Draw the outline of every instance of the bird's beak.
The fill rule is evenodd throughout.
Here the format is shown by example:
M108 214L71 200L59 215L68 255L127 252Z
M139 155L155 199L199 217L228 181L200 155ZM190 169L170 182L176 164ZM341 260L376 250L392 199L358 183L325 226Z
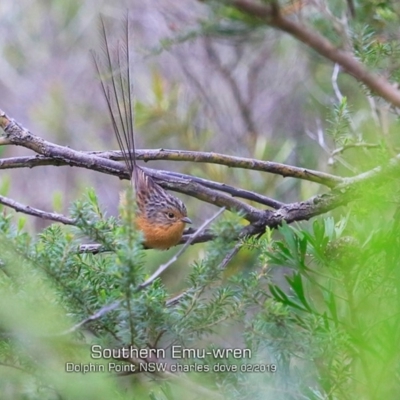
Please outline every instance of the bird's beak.
M192 224L192 222L190 218L186 217L182 218L181 217L181 221L188 224Z

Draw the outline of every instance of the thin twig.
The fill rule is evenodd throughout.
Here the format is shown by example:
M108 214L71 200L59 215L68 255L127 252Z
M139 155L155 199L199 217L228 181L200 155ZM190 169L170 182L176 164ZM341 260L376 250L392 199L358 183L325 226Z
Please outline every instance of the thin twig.
M186 290L183 292L178 294L171 298L166 301L166 306L169 307L170 307L178 303L179 302L181 298L185 296L187 292L187 290Z
M338 83L337 81L340 70L340 68L339 64L335 63L332 75L332 79L331 79L334 92L339 102L341 102L343 99L343 95L342 95L338 85Z
M335 163L335 161L338 161L344 166L352 172L355 173L356 171L354 167L347 162L347 161L340 157L333 158L331 150L330 150L325 141L324 135L324 131L320 120L317 120L317 133L318 143L320 146L329 156L328 164L331 165Z
M74 332L90 322L94 321L101 318L102 317L108 313L114 310L120 305L120 301L116 301L112 303L103 307L95 313L80 322L69 329L64 331L58 335L60 335L60 336L69 334Z
M359 143L353 143L347 144L343 146L332 151L331 155L332 157L338 154L340 154L347 150L347 149L354 148L379 148L382 146L378 143L366 143L363 142Z
M235 244L234 248L226 255L220 264L218 268L222 270L225 269L228 264L232 259L239 251L241 248L243 244L240 240L239 242Z
M95 243L96 244L85 244L79 245L77 251L79 252L77 253L82 253L97 254L101 253L108 252L108 251L103 245Z
M191 240L190 245L207 242L215 239L215 235L206 230L201 234L197 235L195 239L192 239L194 231L191 233L184 233L179 243L177 244L184 244ZM83 244L79 246L78 251L80 253L84 253L97 254L102 253L110 251L100 244Z

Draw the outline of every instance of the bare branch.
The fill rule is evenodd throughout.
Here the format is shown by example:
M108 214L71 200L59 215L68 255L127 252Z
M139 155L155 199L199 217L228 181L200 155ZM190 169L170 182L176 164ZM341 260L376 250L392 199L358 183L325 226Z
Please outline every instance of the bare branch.
M238 197L257 202L257 203L266 205L277 210L285 204L273 199L248 190L240 189L225 184L212 181L205 179L173 172L168 171L168 175L181 177L184 179L189 179L194 182L198 183L209 188L228 193L234 197Z
M233 168L239 168L272 173L286 177L290 177L309 181L322 184L328 187L333 187L342 182L342 178L337 176L310 169L302 168L279 163L226 155L219 153L202 152L178 150L158 149L144 149L135 151L137 160L149 161L158 160L181 161L205 163L224 165ZM103 166L102 159L107 159L115 161L123 159L120 151L107 151L105 152L95 151L89 152L79 152L79 153L97 156L90 159L90 165L82 165L73 158L68 160L67 156L55 158L51 155L47 157L43 156L17 157L0 160L0 169L6 169L32 167L53 165L58 166L66 165L73 166L82 167L117 176L123 179L129 179L126 171L123 165L119 163L112 163L113 170Z
M64 216L60 214L43 211L29 206L24 205L20 203L6 197L0 195L0 203L9 207L15 210L15 211L34 216L44 219L62 223L68 225L74 225L75 221L72 219Z
M239 251L241 248L243 244L240 240L234 247L224 258L220 264L219 267L221 270L225 269L228 264L232 259Z
M84 168L97 170L99 163L98 157L91 154L78 151L49 142L33 134L14 120L10 118L0 109L0 126L6 134L5 138L8 144L20 146L27 148L45 157L50 157L59 162L61 161L67 165L83 167ZM101 166L102 172L117 175L124 171L124 167L119 163L106 159L102 159Z
M290 177L309 181L325 185L329 187L333 187L342 181L340 177L318 171L288 165L274 162L257 160L248 158L232 156L228 156L224 154L211 152L204 152L178 151L161 149L159 150L144 150L137 152L138 159L146 161L153 160L164 160L185 161L207 163L223 165L234 168L239 168L272 173L286 177Z
M104 152L101 157L95 153L80 152L54 144L34 135L10 118L5 113L0 111L0 125L5 131L7 140L12 144L26 147L38 153L46 158L25 160L31 166L37 163L48 163L49 156L57 166L61 164L72 165L92 169L129 179L129 174L124 166L106 157ZM213 182L209 182L205 185L206 181L197 183L191 177L160 171L156 171L146 168L146 172L156 180L162 187L187 194L209 203L242 213L248 221L253 222L259 219L261 211L220 191L224 191L237 196L241 195L256 201L259 200L277 209L283 204L247 191L241 192L234 188ZM330 187L342 182L341 178L322 173L275 163L264 162L250 159L243 159L236 157L227 157L221 154L209 153L196 154L191 152L188 158L198 161L200 157L205 162L209 160L219 163L252 169L269 169L284 176L300 177L313 181L324 183ZM11 160L2 160L0 168L21 167L21 158L15 158ZM186 152L169 152L167 159L174 157L181 157ZM155 153L160 154L162 150Z
M103 307L95 313L78 323L69 329L60 333L60 336L69 334L74 332L90 322L94 321L101 318L102 317L108 313L114 310L120 305L120 301L116 301L111 304L107 305Z

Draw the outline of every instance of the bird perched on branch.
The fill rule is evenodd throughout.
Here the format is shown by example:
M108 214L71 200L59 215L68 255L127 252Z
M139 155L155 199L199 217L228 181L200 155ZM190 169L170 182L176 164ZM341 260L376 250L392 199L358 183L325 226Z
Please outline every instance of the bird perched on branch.
M101 84L102 91L106 101L113 129L131 179L137 205L137 211L134 222L138 229L144 233L144 245L149 248L162 249L167 249L175 245L180 241L186 224L191 224L185 205L180 199L168 193L149 176L136 162L135 147L134 118L134 104L133 89L131 81L129 40L129 23L127 15L125 26L125 36L114 49L110 47L104 20L101 17L101 35L104 43L104 61L97 54L93 54L96 68Z

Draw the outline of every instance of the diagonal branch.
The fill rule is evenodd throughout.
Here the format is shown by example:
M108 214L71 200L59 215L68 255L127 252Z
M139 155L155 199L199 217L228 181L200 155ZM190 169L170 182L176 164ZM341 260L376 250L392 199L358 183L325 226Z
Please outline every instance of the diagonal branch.
M77 166L89 169L95 169L98 164L98 157L91 154L81 152L49 142L33 134L14 120L10 118L0 109L0 126L6 134L3 143L25 147L43 156L52 158L57 162L65 162L66 165ZM102 168L103 172L116 175L125 169L121 164L111 160L103 159Z
M198 183L209 188L228 193L229 194L234 197L238 197L257 202L257 203L261 204L266 205L272 208L277 209L281 208L285 204L276 200L260 194L250 191L238 188L239 189L223 183L220 183L201 178L168 171L166 175L173 176L177 176L183 178L189 179L194 182Z
M268 25L285 32L307 45L321 55L335 63L339 64L345 71L367 86L372 92L377 94L395 106L400 108L400 91L387 80L382 77L372 73L350 53L336 47L327 39L315 31L296 21L285 17L280 13L277 5L274 1L269 5L263 5L247 0L233 0L231 4L244 13L260 19Z
M23 204L8 198L0 195L0 203L9 207L15 210L15 211L41 218L46 220L50 220L55 222L59 222L63 224L70 225L74 225L75 221L72 219L56 213L48 212L37 209Z

